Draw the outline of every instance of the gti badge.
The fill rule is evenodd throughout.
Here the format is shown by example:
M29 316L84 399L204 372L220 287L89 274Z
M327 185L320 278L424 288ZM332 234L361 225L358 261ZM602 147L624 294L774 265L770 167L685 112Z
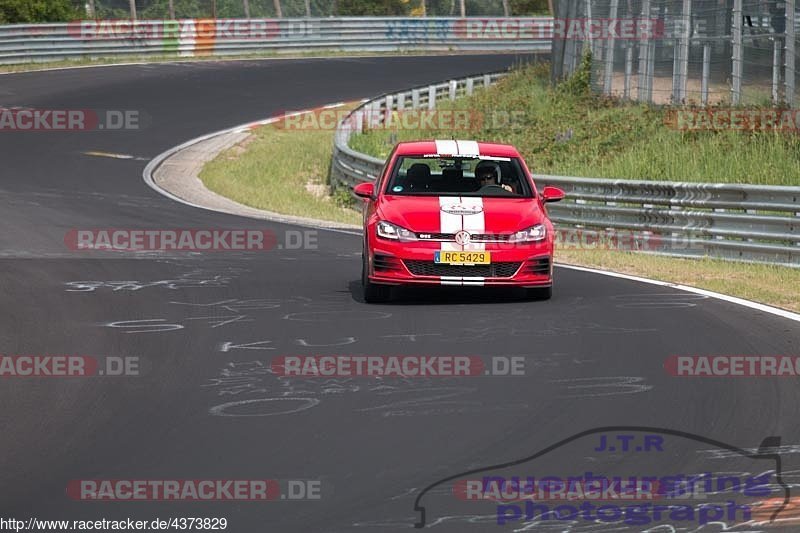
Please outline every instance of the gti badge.
M472 215L480 213L483 209L481 205L473 205L455 204L451 204L453 205L442 206L441 211L449 214L456 215Z

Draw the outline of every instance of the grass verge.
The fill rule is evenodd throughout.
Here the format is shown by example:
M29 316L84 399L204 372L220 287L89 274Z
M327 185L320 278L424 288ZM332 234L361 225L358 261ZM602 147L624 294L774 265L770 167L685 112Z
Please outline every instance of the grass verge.
M221 153L212 161L205 165L199 176L208 189L245 205L279 213L356 224L360 223L361 215L349 206L355 204L349 193L335 192L329 195L328 178L333 145L332 131L316 129L283 129L268 125L257 129L243 142Z
M285 130L269 126L258 129L244 144L222 153L204 168L200 177L209 188L244 204L285 214L306 216L342 222L360 223L360 214L344 206L346 201L336 202L337 197L349 198L349 193L320 196L325 187L331 155L332 130ZM706 289L794 311L800 313L800 269L708 259L684 259L606 250L556 250L556 261L629 274Z
M470 138L514 144L521 152L534 173L605 178L671 181L722 182L800 186L800 135L779 132L703 131L679 131L667 125L670 121L668 108L645 105L594 95L583 90L589 79L567 82L555 89L548 87L549 71L545 63L517 69L493 87L476 91L475 95L440 104L440 109L459 110L469 118L467 127L463 121L458 131L426 128L375 129L353 137L350 146L359 151L384 158L396 141L439 138Z

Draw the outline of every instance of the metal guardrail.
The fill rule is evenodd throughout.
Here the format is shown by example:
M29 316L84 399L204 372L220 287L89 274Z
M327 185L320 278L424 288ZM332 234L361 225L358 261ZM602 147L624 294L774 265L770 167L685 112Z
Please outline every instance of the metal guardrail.
M349 146L350 135L361 132L365 124L375 127L383 125L387 117L391 118L391 112L422 108L435 109L437 102L444 99L453 100L461 96L471 95L475 87L480 86L487 87L506 75L506 72L488 74L426 86L418 87L397 93L385 94L368 101L352 111L339 125L335 131L334 148L331 170L331 178L334 183L344 185L350 188L363 181L375 180L384 166L384 160L351 150Z
M698 257L705 256L727 259L787 265L800 267L800 187L710 183L639 181L541 175L534 175L537 186L554 185L566 191L566 200L548 205L548 212L568 248L572 237L583 241L588 249L597 245L597 237L618 239L621 234L634 237L632 248L669 255ZM451 81L380 96L364 103L350 113L339 125L335 133L331 170L331 184L351 188L358 183L375 180L386 163L381 159L354 151L348 145L351 135L361 132L364 124L379 126L395 111L413 108L435 109L437 101L470 94L476 86L488 86L502 77L503 72Z
M422 18L354 17L346 18L224 19L193 19L157 21L79 21L61 24L11 25L0 26L0 64L53 61L65 59L98 58L122 56L160 56L193 57L310 51L378 52L429 51L494 51L549 52L551 47L552 18L536 17L505 19L513 26L527 24L541 29L537 34L508 36L497 30L491 33L472 31L469 19L453 18Z

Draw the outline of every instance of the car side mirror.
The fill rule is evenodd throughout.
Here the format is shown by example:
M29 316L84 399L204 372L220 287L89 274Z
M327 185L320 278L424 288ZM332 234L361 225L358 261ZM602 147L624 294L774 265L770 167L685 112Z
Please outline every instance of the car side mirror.
M353 193L357 196L365 199L369 199L373 198L375 188L374 183L370 182L366 182L356 185L353 189Z
M553 202L557 202L565 198L565 193L560 189L556 187L550 186L545 186L542 192L542 197L545 203Z

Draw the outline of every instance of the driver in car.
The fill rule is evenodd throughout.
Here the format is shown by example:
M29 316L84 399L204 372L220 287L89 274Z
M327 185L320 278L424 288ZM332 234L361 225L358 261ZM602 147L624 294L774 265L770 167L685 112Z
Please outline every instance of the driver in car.
M485 189L489 187L499 187L509 192L514 192L509 184L500 184L500 170L499 166L496 162L488 161L482 161L476 166L475 175L479 182L481 189Z

